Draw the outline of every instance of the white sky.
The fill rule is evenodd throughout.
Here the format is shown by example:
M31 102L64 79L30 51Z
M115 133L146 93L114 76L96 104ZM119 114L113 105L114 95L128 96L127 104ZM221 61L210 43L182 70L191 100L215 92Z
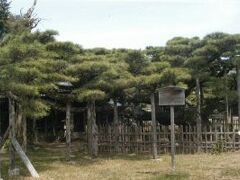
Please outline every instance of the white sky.
M140 49L150 45L155 46L165 45L166 41L176 36L183 36L188 37L197 36L201 37L209 33L217 31L232 33L240 33L240 0L38 0L36 12L42 21L38 27L40 30L53 29L59 32L58 40L71 41L80 44L85 48L99 47L112 48L133 48ZM26 9L32 5L33 0L12 0L12 11L18 14L21 8Z

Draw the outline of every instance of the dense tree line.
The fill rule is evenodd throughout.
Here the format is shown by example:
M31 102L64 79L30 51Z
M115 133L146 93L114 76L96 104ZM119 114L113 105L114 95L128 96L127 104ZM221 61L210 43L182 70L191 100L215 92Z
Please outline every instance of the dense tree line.
M202 38L196 37L190 38L176 37L168 41L165 46L154 47L149 46L142 50L122 49L106 49L102 48L84 49L80 45L69 42L60 42L56 40L57 32L50 30L42 32L33 30L39 21L33 14L35 4L27 12L20 15L13 15L9 10L11 5L5 0L1 0L0 34L1 38L0 51L0 93L9 99L9 112L11 121L16 128L16 136L23 137L23 144L26 148L26 118L34 120L47 116L50 110L58 106L51 101L60 102L59 106L65 106L66 112L66 126L67 130L66 139L70 155L71 132L70 125L71 108L74 103L81 103L87 108L88 146L91 156L97 156L97 135L96 112L96 101L104 107L111 98L113 102L114 122L116 143L115 148L118 152L118 125L120 120L119 116L118 103L122 105L128 113L122 115L137 121L135 114L136 109L145 107L150 103L152 108L152 122L156 123L155 111L156 93L159 88L170 85L180 86L186 89L186 107L194 107L194 112L190 118L186 116L183 122L196 123L200 133L202 123L208 123L208 117L216 110L225 114L226 119L230 119L229 110L238 115L240 115L240 35L217 32L209 34Z

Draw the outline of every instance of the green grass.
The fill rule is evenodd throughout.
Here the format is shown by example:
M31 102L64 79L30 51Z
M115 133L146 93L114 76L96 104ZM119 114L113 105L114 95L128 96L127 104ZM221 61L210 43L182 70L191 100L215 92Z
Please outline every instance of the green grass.
M194 179L198 180L225 179L231 179L236 180L240 179L240 157L239 152L225 153L218 155L207 154L185 155L176 155L176 173L171 175L170 160L169 155L163 155L157 160L152 160L151 155L141 154L143 155L130 154L126 155L102 154L96 159L91 159L87 153L79 152L77 148L80 145L76 144L73 153L75 156L71 162L67 162L65 156L65 149L63 144L45 144L35 148L30 148L28 155L39 174L41 179L46 180L62 180L60 179L69 180L79 180L77 179L86 180L129 180L146 180L190 180ZM21 176L16 179L32 179L29 173L20 160L17 160L17 165L20 169ZM3 160L3 166L2 170L4 179L8 179L7 172L9 163L8 158L8 153L4 152L1 157Z

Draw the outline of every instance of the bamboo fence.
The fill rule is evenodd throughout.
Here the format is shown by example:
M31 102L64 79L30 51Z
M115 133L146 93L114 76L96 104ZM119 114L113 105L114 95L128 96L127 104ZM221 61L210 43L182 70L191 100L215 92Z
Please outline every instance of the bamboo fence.
M118 139L118 152L123 153L152 153L152 127L150 123L146 123L142 125L130 125L120 124L118 127L119 134ZM236 150L240 150L240 136L237 130L234 130L228 126L223 127L221 126L206 126L202 128L201 137L201 148L203 152L211 152L215 147L222 148L222 151ZM193 153L197 152L197 130L195 126L186 125L188 126L175 126L175 131L176 153ZM111 153L115 152L116 138L114 132L114 126L110 125L103 125L98 127L98 136L99 150L100 152ZM159 154L170 153L171 146L170 145L170 126L166 126L157 124L157 148Z

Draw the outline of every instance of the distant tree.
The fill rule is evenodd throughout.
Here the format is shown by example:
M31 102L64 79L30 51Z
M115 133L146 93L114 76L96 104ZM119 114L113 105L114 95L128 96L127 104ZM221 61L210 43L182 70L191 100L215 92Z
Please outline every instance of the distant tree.
M8 30L7 26L7 22L11 13L10 12L10 2L7 0L0 0L0 39L2 39L4 35Z
M14 35L10 36L2 43L2 47L0 50L0 59L1 57L0 66L1 64L0 74L1 92L5 94L9 99L12 105L17 107L18 113L18 117L23 120L27 119L23 117L36 118L42 117L47 115L49 110L49 106L47 102L42 99L42 95L50 93L56 91L58 87L57 88L56 82L65 80L69 79L66 76L59 73L59 69L63 69L66 64L60 61L55 61L48 57L48 53L46 52L45 45L39 42L37 38L36 34L24 33L20 35ZM26 145L26 131L24 130L25 134L23 135L24 141L24 148ZM25 126L22 128L26 130L26 122L19 123Z
M8 18L5 23L5 27L7 31L7 33L14 34L22 33L22 32L26 31L31 32L32 30L33 29L37 27L41 20L34 12L37 4L37 0L34 0L33 5L25 12L20 11L20 14L17 14L9 13Z

